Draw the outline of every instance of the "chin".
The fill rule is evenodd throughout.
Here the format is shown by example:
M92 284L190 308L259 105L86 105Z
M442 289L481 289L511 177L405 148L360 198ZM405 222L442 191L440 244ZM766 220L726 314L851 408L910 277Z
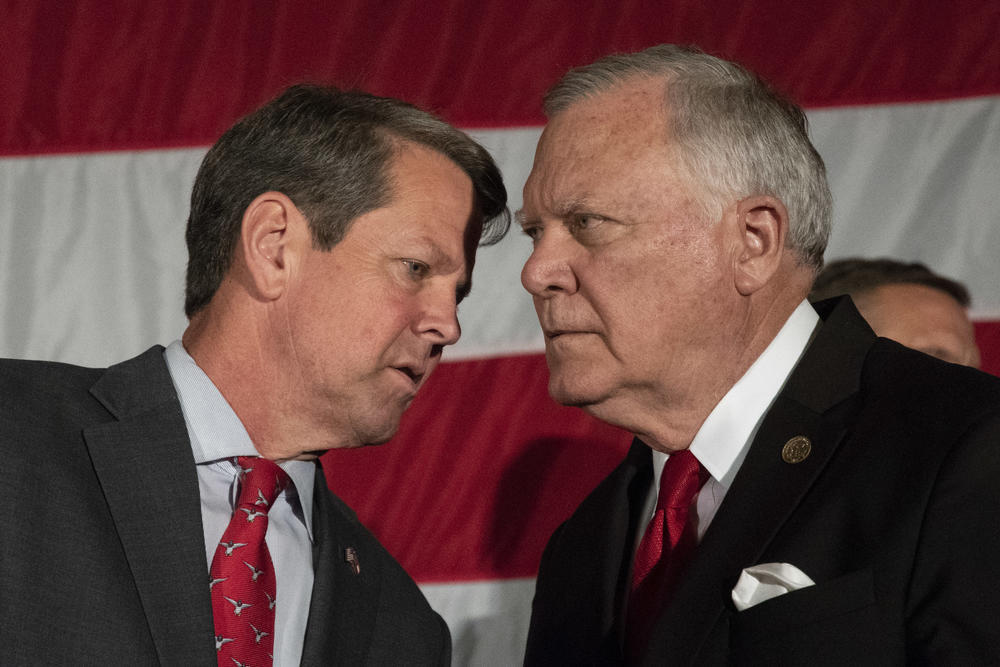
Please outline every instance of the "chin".
M579 378L574 381L568 381L564 374L554 374L550 376L548 389L550 396L554 401L563 405L587 409L604 401L608 396L607 392L603 391L587 382L580 382Z
M379 422L367 424L357 432L358 440L358 446L366 446L381 445L392 439L396 434L399 428L400 420L400 415L396 415L391 418L387 418Z
M358 445L360 447L381 446L390 441L395 434L395 431L391 434L386 436L379 436L369 437Z

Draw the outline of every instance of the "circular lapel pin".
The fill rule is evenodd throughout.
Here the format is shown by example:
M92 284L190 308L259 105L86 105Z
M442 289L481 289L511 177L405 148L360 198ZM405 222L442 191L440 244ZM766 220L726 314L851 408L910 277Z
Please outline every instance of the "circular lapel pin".
M790 439L784 444L781 454L783 461L792 464L799 463L805 460L811 452L811 441L807 437L799 435Z

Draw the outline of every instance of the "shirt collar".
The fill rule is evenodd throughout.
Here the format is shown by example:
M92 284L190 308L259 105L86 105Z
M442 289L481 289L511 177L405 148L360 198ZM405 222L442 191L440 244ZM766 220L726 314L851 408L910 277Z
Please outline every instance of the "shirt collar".
M711 476L728 490L764 417L808 345L819 321L818 315L805 299L795 309L773 340L738 381L729 390L711 412L696 434L689 448ZM654 488L658 488L659 479L667 454L654 450Z
M164 357L181 405L195 462L198 466L237 456L260 456L240 419L215 385L187 352L179 340L175 340L165 350ZM299 500L306 528L312 538L311 514L315 477L315 464L310 461L300 461L290 460L278 464L290 477Z

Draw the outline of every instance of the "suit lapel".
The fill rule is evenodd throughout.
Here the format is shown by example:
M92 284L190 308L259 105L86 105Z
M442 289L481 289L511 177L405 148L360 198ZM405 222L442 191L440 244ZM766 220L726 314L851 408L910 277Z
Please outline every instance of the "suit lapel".
M380 591L381 576L376 558L367 558L358 529L334 505L321 467L317 466L313 521L315 540L313 553L315 575L301 663L304 667L315 665L355 665L364 663L373 630ZM357 575L347 559L347 549L353 549L359 565Z
M91 392L118 420L84 430L84 437L128 561L161 663L168 664L214 664L212 645L213 623L207 588L208 581L197 477L183 416L162 356L162 348L153 348L139 357L109 369ZM192 641L203 636L204 642Z
M637 439L632 443L626 459L613 483L594 499L597 506L615 508L621 511L595 513L605 525L592 525L580 538L576 553L595 555L596 568L575 582L590 599L598 602L593 609L594 637L603 641L597 652L601 660L620 660L622 646L625 593L628 589L631 570L632 547L635 541L639 514L652 480L652 458L648 446ZM599 534L610 536L609 549L595 551L593 537L595 528ZM602 572L614 573L616 580L600 576ZM586 598L580 600L582 608L586 608ZM589 559L585 556L580 560L584 563Z
M558 602L554 608L536 608L531 622L541 630L541 639L529 638L529 654L534 641L546 642L550 631L556 636L568 638L565 646L539 646L539 653L550 661L557 652L566 664L614 664L621 661L622 611L639 509L652 480L651 454L648 447L636 439L623 461L584 501L574 514L553 536L548 549L555 547L559 554L572 554L573 558L563 558L550 570L544 557L535 598ZM571 617L564 613L566 609L574 610Z
M864 357L875 338L848 301L837 304L827 303L816 308L828 317L766 416L742 466L723 503L698 548L696 555L656 626L647 659L682 664L712 661L708 652L725 649L725 642L706 642L712 632L725 632L725 625L718 625L720 617L730 606L730 592L743 568L755 564L831 459L847 431L853 411ZM786 441L796 436L806 436L811 442L811 451L805 460L788 464L781 454Z

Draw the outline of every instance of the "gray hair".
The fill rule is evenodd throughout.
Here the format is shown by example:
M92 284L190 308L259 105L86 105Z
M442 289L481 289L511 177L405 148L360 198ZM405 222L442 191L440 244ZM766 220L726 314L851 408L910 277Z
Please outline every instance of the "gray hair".
M392 161L405 141L420 144L447 156L470 177L474 187L476 209L482 226L481 246L499 242L509 227L510 215L506 205L506 192L499 169L487 151L464 133L431 114L399 100L330 87L302 84L294 86L242 119L225 132L205 156L194 183L186 235L189 257L184 311L190 317L210 302L231 264L244 210L258 194L276 190L288 196L308 219L314 247L327 251L342 239L357 216L389 204L394 194L389 171Z
M789 235L786 243L804 264L816 271L820 270L831 227L832 201L823 161L809 140L806 116L798 106L779 95L766 82L739 65L706 54L696 49L669 45L658 45L637 53L609 55L589 65L573 69L548 91L544 101L544 113L551 118L581 99L599 94L634 78L661 77L667 82L668 136L679 148L680 159L706 191L705 206L717 216L727 199L761 195L775 196L785 204L789 215Z

